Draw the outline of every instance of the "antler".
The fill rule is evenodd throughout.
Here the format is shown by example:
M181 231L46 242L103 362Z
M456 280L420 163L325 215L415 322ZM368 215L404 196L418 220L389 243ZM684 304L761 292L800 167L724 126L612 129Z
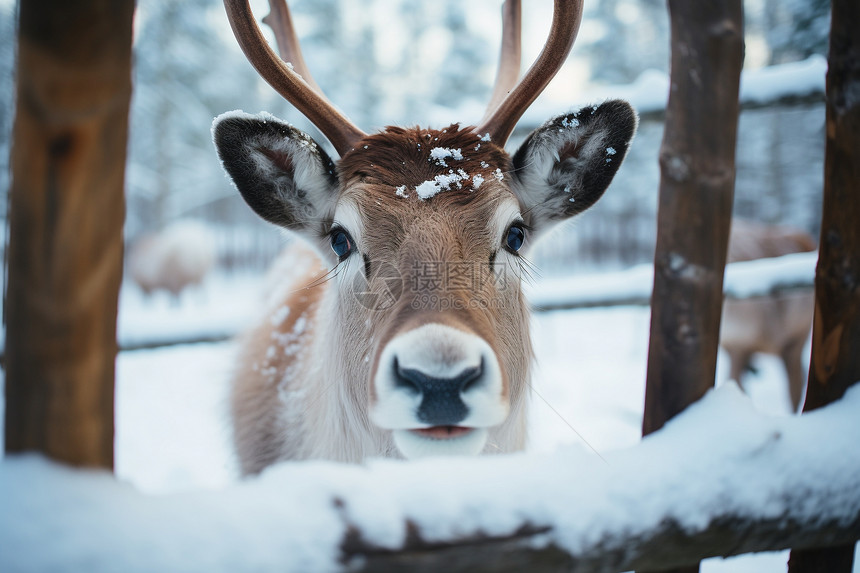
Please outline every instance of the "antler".
M285 64L271 49L257 26L247 0L224 0L229 22L236 38L247 58L263 78L312 122L329 140L341 156L353 148L354 143L366 135L327 100L310 75L302 57L286 3L282 0L271 0L272 13L269 17L279 24L277 28L273 27L282 53L292 64Z
M318 93L324 97L324 93L320 87L313 78L304 60L298 39L295 33L290 12L286 0L269 0L270 13L261 20L268 25L274 33L280 57L285 62L289 62L297 73Z
M521 4L519 0L506 0L502 7L502 39L498 70L492 95L482 122L486 122L504 98L514 87L520 75L521 59Z
M522 115L546 87L564 63L574 43L582 18L582 0L555 0L551 29L546 44L535 62L516 86L495 108L493 107L500 95L509 89L513 82L510 78L510 68L515 64L519 67L519 54L512 54L513 49L519 52L519 18L510 14L519 12L519 0L507 0L503 9L503 41L500 67L493 96L485 118L476 130L479 134L489 133L493 141L500 145L504 145ZM513 31L514 24L517 29Z

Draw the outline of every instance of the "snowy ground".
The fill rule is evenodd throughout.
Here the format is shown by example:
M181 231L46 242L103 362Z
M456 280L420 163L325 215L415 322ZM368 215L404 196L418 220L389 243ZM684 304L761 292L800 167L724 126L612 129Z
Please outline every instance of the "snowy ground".
M236 346L229 342L123 352L118 359L116 463L118 476L146 492L155 494L220 488L237 479L228 439L229 429L225 414L227 382ZM649 323L649 310L639 307L546 312L534 317L533 332L539 367L535 377L530 450L547 453L565 444L580 443L602 454L639 442ZM218 280L199 293L190 293L176 305L167 300L146 301L130 291L124 294L121 323L131 337L138 323L142 331L164 321L193 322L192 316L206 316L220 328L239 324L253 315L254 301L259 300L257 283L238 279L228 284ZM789 415L789 400L780 363L775 358L759 357L755 364L758 372L746 385L757 408L773 415ZM701 569L706 572L785 572L786 552L707 561ZM717 379L724 380L728 368L721 357ZM167 318L175 312L180 318Z

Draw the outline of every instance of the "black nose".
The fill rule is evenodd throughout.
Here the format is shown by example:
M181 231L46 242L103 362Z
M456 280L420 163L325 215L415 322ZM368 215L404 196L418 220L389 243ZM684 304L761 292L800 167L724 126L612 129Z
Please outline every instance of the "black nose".
M478 366L465 369L455 376L450 378L439 378L428 375L416 369L401 368L395 358L394 368L398 387L405 388L422 395L422 400L417 413L418 419L422 422L436 426L441 425L455 425L464 419L468 413L468 409L462 399L462 395L481 378L483 370L483 358Z

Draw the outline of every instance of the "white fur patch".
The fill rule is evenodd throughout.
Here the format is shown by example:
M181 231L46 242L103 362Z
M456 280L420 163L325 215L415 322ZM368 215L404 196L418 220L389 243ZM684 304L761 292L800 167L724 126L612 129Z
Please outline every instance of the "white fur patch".
M496 246L501 246L506 237L506 233L513 222L521 218L520 208L518 202L512 197L507 197L498 206L489 223L489 229L493 236L498 238L500 244Z
M413 389L399 387L394 370L395 358L401 368L418 370L426 375L437 378L448 378L455 377L466 369L477 367L483 362L482 378L460 396L469 411L466 418L456 424L460 426L486 428L501 424L508 414L509 404L502 396L502 377L498 359L487 342L475 335L437 323L426 324L393 338L382 351L374 381L377 400L370 408L370 419L378 426L386 429L403 430L431 427L427 423L420 421L417 414L423 396Z
M351 199L347 198L339 202L336 207L333 221L334 226L338 226L346 230L351 236L355 242L354 248L361 252L364 225L357 204Z

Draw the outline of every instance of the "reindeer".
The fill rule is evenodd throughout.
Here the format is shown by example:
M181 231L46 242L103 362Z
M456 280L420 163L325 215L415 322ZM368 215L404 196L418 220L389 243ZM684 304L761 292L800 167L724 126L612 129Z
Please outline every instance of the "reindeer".
M801 404L803 387L806 379L801 358L813 320L814 296L812 292L797 292L743 300L727 300L724 305L721 325L720 344L728 353L731 363L730 378L740 383L745 373L751 369L750 362L754 353L764 353L779 356L782 360L787 374L790 398L795 412ZM734 262L753 260L815 250L815 241L808 233L793 228L768 225L735 219L732 224L727 261Z
M470 455L521 450L526 439L526 408L532 356L528 308L519 284L529 269L524 254L552 226L585 211L601 197L621 164L637 126L637 116L628 103L614 100L555 117L531 133L512 157L503 149L518 120L555 75L572 47L582 16L582 1L556 0L549 39L538 58L519 83L519 2L508 0L503 8L503 44L494 92L485 117L476 128L454 124L442 129L388 127L370 135L359 130L326 99L304 64L285 3L271 2L283 61L266 44L245 0L224 0L232 28L247 57L265 79L319 128L341 157L336 162L308 135L272 116L230 112L215 119L212 134L222 163L248 205L263 219L296 233L314 248L319 258L300 252L271 311L245 338L231 396L234 441L243 474L254 474L278 460L325 459L356 463L370 456L415 458L430 455Z
M203 223L191 220L178 220L157 231L142 235L132 245L129 254L129 273L134 281L146 295L164 289L173 295L174 301L178 301L179 295L188 287L201 284L216 262L216 253L211 232Z

